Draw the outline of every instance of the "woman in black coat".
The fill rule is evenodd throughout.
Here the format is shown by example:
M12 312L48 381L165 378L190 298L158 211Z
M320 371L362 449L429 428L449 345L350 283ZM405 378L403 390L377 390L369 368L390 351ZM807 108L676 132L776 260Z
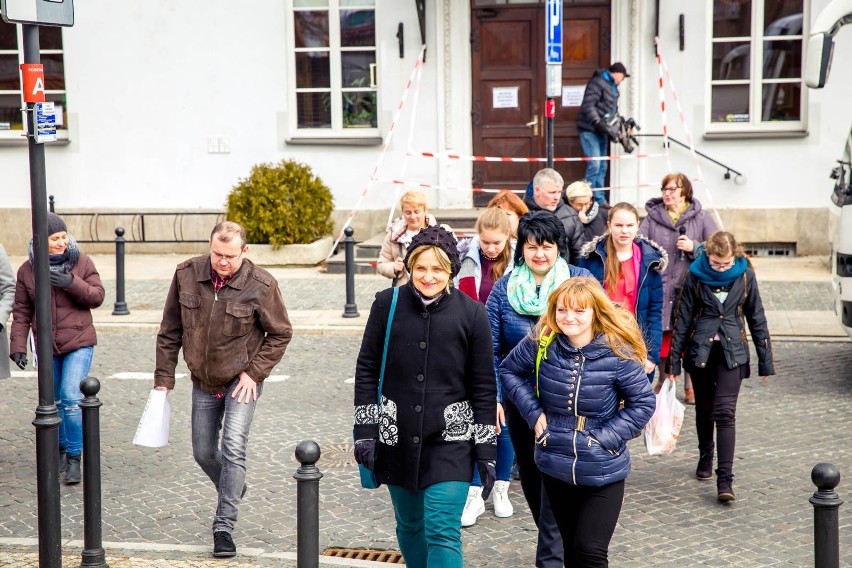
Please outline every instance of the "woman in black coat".
M733 484L733 461L735 445L735 416L737 399L742 380L750 376L749 348L746 336L746 320L758 355L758 371L763 380L774 374L772 350L768 328L754 272L742 249L730 232L718 231L707 239L705 247L699 247L696 260L692 263L683 285L676 312L669 362L672 372L676 375L680 373L682 353L684 358L683 366L693 377L696 406L696 427L700 454L696 474L697 479L709 481L713 478L714 448L718 453L717 484L717 498L723 502L734 500ZM714 428L717 442L714 446Z
M388 485L397 521L397 539L408 567L449 568L462 567L461 518L474 468L477 464L486 498L495 481L496 437L496 385L490 329L484 306L452 288L452 280L461 266L454 236L442 228L434 226L423 229L412 239L404 262L412 277L408 285L400 287L388 343L381 409L377 405L378 385L387 326L394 290L389 289L377 294L369 315L356 367L355 388L355 457L357 462L374 471L377 481Z

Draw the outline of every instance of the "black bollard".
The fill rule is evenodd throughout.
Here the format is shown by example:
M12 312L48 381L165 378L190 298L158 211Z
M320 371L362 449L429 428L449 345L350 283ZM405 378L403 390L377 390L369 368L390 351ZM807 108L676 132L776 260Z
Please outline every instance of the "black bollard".
M354 230L350 225L344 229L345 238L343 240L345 252L346 299L346 303L342 317L347 318L359 317L359 313L356 305L355 296L354 271L355 271L354 248L356 242L353 236Z
M99 408L102 404L96 396L100 388L100 382L94 377L87 377L80 382L80 389L84 396L79 405L82 409L83 435L83 472L84 548L82 552L81 568L86 567L108 568L105 557L105 552L102 546L101 481Z
M49 212L54 213L55 213L55 200L53 195L49 195L48 199L49 203Z
M129 315L130 312L125 301L125 272L124 268L125 254L125 240L124 236L125 230L121 227L117 227L115 230L116 237L115 241L116 247L116 298L112 315Z
M812 482L819 488L808 501L814 506L814 538L815 568L839 568L840 564L839 521L839 508L843 501L834 490L840 482L840 472L833 464L825 463L819 463L814 466L811 475Z
M301 465L293 476L297 481L297 568L318 568L319 564L319 480L324 476L315 465L321 454L320 446L314 441L308 440L298 443L295 452L296 459Z

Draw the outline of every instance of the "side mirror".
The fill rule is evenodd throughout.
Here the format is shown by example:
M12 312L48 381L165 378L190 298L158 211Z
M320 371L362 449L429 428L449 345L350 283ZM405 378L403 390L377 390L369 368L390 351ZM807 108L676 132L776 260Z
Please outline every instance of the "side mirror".
M831 34L825 33L819 33L811 36L808 42L807 51L805 75L805 81L808 87L815 88L821 88L825 86L830 69L833 53L833 38Z

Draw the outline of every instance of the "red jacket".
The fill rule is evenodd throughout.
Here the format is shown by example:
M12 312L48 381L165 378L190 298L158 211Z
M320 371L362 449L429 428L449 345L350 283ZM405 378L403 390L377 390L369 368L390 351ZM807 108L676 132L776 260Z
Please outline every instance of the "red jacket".
M52 328L53 348L54 355L67 354L80 348L97 345L97 340L91 310L98 307L103 303L105 291L94 263L88 256L81 252L77 263L70 272L73 277L72 283L66 290L51 285ZM31 326L37 337L37 327L35 315L35 280L33 268L29 261L25 261L18 270L10 342L10 353L27 353L27 336Z

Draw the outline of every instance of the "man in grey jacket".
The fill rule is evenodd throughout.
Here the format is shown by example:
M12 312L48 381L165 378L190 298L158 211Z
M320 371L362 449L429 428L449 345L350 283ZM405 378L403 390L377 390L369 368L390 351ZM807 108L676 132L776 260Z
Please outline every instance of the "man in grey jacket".
M6 328L13 305L14 301L16 283L15 278L15 273L10 263L4 247L0 244L0 379L11 377L9 358L9 340Z
M560 221L564 227L567 247L564 257L569 264L577 264L580 254L580 249L584 243L583 225L576 211L567 205L563 199L564 182L562 176L555 169L545 168L535 174L532 184L533 188L532 195L528 193L524 196L524 201L531 211L544 210L552 212Z

